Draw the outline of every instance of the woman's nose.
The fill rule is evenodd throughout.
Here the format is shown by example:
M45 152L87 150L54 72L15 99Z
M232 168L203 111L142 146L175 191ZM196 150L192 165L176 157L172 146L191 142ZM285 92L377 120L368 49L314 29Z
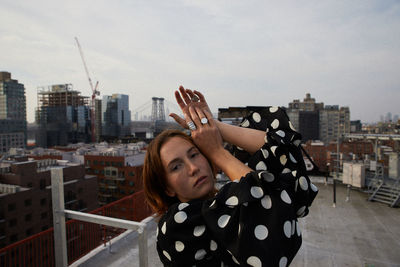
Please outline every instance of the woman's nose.
M196 174L197 174L198 170L199 172L199 167L194 163L193 162L189 162L188 165L189 174L192 176Z

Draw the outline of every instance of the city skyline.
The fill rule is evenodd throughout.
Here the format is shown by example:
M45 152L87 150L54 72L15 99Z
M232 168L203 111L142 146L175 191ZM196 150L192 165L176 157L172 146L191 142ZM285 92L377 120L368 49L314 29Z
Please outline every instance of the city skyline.
M74 38L78 36L93 81L99 81L100 97L116 93L129 95L133 118L137 108L150 101L153 96L165 98L167 102L174 102L173 92L180 85L202 91L206 96L213 112L222 107L259 105L286 106L294 99L303 99L308 92L319 102L329 105L349 106L351 119L366 122L376 122L386 113L400 114L400 80L397 68L400 62L400 3L396 1L354 1L348 3L309 1L305 3L282 2L273 4L253 1L210 1L194 2L188 1L116 2L112 5L105 1L93 3L40 1L35 3L5 0L0 8L0 47L3 52L0 56L0 70L11 72L12 77L25 85L27 104L27 121L34 122L34 111L37 105L37 87L55 84L72 83L75 90L81 91L82 95L89 96L91 91Z

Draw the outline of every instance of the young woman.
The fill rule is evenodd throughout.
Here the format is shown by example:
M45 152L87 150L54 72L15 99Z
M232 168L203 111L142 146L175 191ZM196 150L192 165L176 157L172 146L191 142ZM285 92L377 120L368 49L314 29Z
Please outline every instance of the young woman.
M170 114L180 125L191 130L191 137L179 131L169 130L158 135L150 144L147 151L143 172L145 193L149 204L160 217L157 234L157 249L161 260L165 266L288 266L301 246L301 232L296 218L308 215L308 209L317 193L317 189L308 178L299 146L300 142L300 135L294 131L284 111L273 107L253 113L243 121L240 127L225 124L213 119L203 94L182 87L174 94L184 114L185 120L174 114ZM239 152L249 152L243 163L223 148L223 141L236 145ZM214 187L216 170L222 170L232 181L221 188L218 192Z

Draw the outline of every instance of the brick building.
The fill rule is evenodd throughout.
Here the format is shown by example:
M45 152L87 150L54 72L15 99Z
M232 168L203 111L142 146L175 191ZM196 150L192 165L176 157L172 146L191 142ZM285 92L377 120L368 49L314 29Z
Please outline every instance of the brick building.
M45 230L53 226L51 191L51 167L62 167L64 176L65 208L80 211L90 211L98 207L97 197L98 191L97 180L95 176L85 175L85 166L76 164L67 164L63 161L51 159L28 161L27 157L20 157L13 160L4 161L0 163L0 248Z

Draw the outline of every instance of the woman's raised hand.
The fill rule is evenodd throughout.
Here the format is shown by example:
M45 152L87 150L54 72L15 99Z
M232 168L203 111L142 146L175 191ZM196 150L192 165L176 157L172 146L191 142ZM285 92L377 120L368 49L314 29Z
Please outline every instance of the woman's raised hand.
M189 110L190 107L197 108L201 110L209 112L210 115L211 112L203 94L195 90L186 89L182 86L180 86L179 91L175 91L175 97L178 104L183 112L184 118L179 117L176 113L171 113L168 115L175 119L174 120L184 128L188 129L189 128L187 124L188 122L192 121L191 116Z

